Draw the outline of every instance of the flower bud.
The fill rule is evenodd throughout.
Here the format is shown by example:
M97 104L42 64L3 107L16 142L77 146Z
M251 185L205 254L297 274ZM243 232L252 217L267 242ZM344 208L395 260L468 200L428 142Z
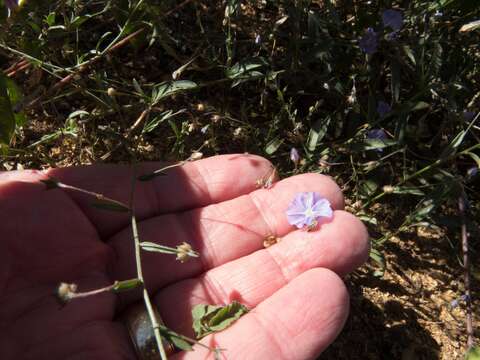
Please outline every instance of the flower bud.
M293 147L292 147L290 151L290 159L294 164L296 167L300 159L300 156L297 149Z
M196 151L197 152L193 152L189 158L190 161L194 161L199 160L203 158L203 153Z

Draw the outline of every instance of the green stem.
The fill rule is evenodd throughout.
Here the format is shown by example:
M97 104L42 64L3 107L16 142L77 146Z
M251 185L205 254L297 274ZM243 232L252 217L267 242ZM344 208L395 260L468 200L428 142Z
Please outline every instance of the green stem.
M143 273L142 269L141 258L141 250L136 219L133 206L135 187L136 182L135 169L132 178L132 185L130 197L131 224L135 247L135 254L137 273L137 277L144 283ZM157 343L158 350L162 360L167 360L167 356L163 344L159 328L159 324L157 319L147 290L144 285L143 292L143 297L151 323L154 333L155 338Z
M400 186L407 182L416 178L426 172L432 169L437 167L443 163L451 158L452 157L448 157L444 159L440 159L429 165L419 170L413 174L412 174L396 184L396 185L393 186ZM362 210L366 208L376 201L384 197L387 193L383 191L374 197L372 198L366 203L362 206Z

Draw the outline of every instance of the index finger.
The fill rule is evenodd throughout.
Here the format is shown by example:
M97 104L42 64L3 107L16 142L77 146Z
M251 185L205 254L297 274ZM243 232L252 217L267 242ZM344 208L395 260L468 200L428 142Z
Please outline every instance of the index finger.
M246 154L216 156L193 162L189 162L184 165L170 169L163 175L148 181L137 181L135 185L134 208L138 220L165 213L182 211L232 199L255 190L257 180L267 176L274 169L269 161L259 156ZM101 194L109 198L128 204L130 199L133 178L153 171L163 167L166 163L154 162L134 165L98 165L51 169L46 171L47 175L55 178L63 183ZM70 195L96 227L102 236L109 236L118 231L129 224L130 218L128 213L109 212L92 207L92 196L73 191L68 191Z

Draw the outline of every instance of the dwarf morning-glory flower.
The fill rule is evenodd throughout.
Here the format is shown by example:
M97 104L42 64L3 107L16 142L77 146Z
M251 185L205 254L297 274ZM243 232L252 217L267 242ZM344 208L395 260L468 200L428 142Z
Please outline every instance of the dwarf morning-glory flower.
M376 52L377 51L378 43L378 35L372 28L368 28L366 32L363 37L359 40L359 46L361 50L367 54L372 54Z
M403 16L401 12L397 10L390 9L386 10L382 13L382 19L384 27L390 27L392 30L397 31L401 29L403 25Z
M391 108L389 104L383 101L379 101L377 105L377 113L379 114L380 118L384 118L391 110Z
M310 228L315 227L321 217L331 218L333 214L330 202L325 198L316 192L301 192L303 193L298 193L288 207L286 213L288 221L290 224L295 226L300 229L305 227Z

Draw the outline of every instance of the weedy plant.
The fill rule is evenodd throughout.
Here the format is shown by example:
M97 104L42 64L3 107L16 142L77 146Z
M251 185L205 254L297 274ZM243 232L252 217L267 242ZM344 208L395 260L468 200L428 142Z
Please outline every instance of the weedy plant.
M6 168L19 163L30 166L61 165L110 160L125 161L160 158L175 160L188 158L193 151L209 153L249 151L269 157L284 176L306 171L332 175L348 196L348 209L368 223L372 237L371 257L378 265L374 275L382 277L386 265L381 249L393 237L419 227L441 228L457 235L462 227L461 241L452 244L452 251L464 254L459 266L465 270L465 300L471 318L473 296L469 287L468 254L477 259L479 206L480 124L480 54L478 47L480 4L469 0L409 1L248 1L228 0L209 4L199 1L27 1L17 7L13 1L3 1L0 42L0 58L5 65L0 80L0 139ZM469 325L468 347L473 347L473 329ZM479 268L472 262L475 274Z

